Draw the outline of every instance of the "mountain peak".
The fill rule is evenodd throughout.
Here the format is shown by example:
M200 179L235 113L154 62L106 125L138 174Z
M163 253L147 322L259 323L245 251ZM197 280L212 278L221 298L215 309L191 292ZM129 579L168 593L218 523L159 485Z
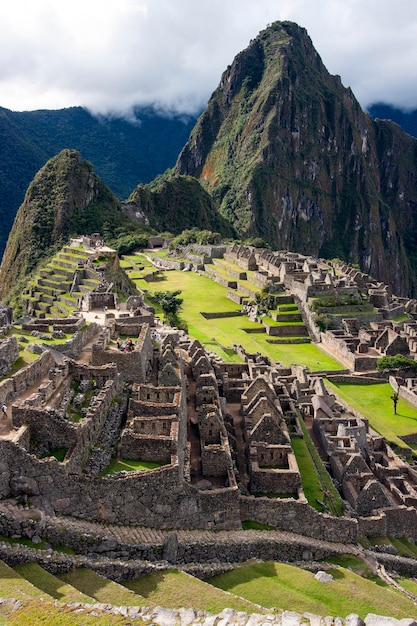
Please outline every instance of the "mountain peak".
M48 161L42 169L38 172L29 186L23 203L18 210L7 244L1 267L0 297L5 298L18 285L19 281L30 273L42 259L50 255L52 251L66 241L73 230L76 219L90 206L96 201L102 203L106 197L116 205L117 201L93 172L93 168L91 164L83 160L76 150L65 149Z
M260 33L226 70L205 111L199 119L177 161L175 173L195 176L211 195L222 215L229 220L242 238L260 236L274 247L328 258L339 257L352 263L359 263L364 271L394 286L398 294L416 290L417 280L404 247L400 242L402 228L395 216L407 214L411 224L417 221L414 208L416 189L406 184L406 177L416 178L415 142L403 132L401 140L393 130L380 133L380 127L363 111L350 89L343 86L339 77L329 74L305 29L291 22L276 22ZM390 183L399 191L396 196L389 191L386 174L390 162ZM392 145L388 154L383 152L382 138ZM384 190L388 192L391 205L384 196Z

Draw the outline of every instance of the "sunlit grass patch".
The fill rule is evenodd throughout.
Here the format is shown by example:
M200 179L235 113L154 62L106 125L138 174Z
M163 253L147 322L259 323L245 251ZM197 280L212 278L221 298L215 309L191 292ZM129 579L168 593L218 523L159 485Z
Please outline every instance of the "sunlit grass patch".
M100 576L90 569L78 568L74 569L69 572L57 576L60 580L74 587L83 593L93 598L99 602L109 603L117 605L133 606L144 605L144 599L122 585L107 579Z
M258 606L247 600L227 594L212 585L191 576L185 573L174 570L167 570L153 574L147 575L135 580L124 583L126 587L145 597L147 605L150 602L170 608L193 608L197 610L205 610L215 614L220 612L225 608L232 608L238 611L244 611L250 613L259 613L263 610Z
M43 592L62 602L71 602L94 603L93 599L72 586L62 581L42 568L36 563L24 563L17 565L13 568L22 576Z
M122 471L134 472L141 471L146 471L158 468L164 465L164 464L156 462L135 460L121 459L118 461L113 457L108 467L103 471L101 475L106 475Z
M359 614L363 618L370 613L397 617L398 619L417 616L417 610L412 601L390 588L384 588L346 569L339 567L328 570L334 577L334 581L327 583L320 582L314 578L314 574L297 567L280 563L268 562L245 565L210 579L210 583L222 589L258 603L265 607L293 611L295 607L298 613L310 612L319 615L345 616L351 613Z

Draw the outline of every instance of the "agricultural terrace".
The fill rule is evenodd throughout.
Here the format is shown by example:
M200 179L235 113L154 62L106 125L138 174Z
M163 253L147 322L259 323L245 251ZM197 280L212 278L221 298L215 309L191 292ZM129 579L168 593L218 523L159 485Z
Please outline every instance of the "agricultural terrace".
M209 580L212 585L268 608L279 607L284 610L293 610L306 611L318 615L347 615L351 613L358 614L363 618L370 613L381 615L391 615L400 619L415 614L415 608L411 600L391 588L381 589L380 585L345 568L336 566L327 571L333 575L334 579L330 584L324 584L314 578L314 573L283 563L266 562L241 566Z
M397 414L394 414L392 396L393 391L389 383L362 385L339 383L335 384L326 380L326 384L334 393L338 395L352 407L369 419L370 426L381 435L390 443L402 449L413 448L406 444L400 437L417 433L417 409L400 397L397 407Z
M172 270L160 273L160 279L155 282L147 282L142 278L137 278L136 270L131 269L128 274L140 290L144 291L148 300L156 291L181 290L182 306L179 316L187 323L189 335L199 340L206 349L217 354L223 359L228 362L241 360L232 348L233 344L240 344L250 353L259 352L266 355L276 362L280 362L285 365L296 364L304 364L312 371L334 371L343 369L342 365L313 344L268 343L269 338L262 324L252 322L245 316L207 319L200 313L204 312L211 313L226 312L235 313L241 311L241 306L228 299L226 288L208 278L195 273Z

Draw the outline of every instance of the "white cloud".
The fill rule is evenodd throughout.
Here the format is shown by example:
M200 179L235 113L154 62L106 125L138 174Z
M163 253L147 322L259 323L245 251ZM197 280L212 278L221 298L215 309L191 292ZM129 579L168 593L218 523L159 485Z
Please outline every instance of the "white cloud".
M83 105L99 112L126 111L134 105L157 102L166 107L182 110L194 110L203 106L218 83L222 72L233 59L268 23L281 19L291 19L307 29L329 72L341 75L343 84L350 86L364 107L375 101L382 100L403 107L417 107L417 3L413 0L236 0L61 0L14 0L0 6L2 33L0 44L0 106L18 110Z

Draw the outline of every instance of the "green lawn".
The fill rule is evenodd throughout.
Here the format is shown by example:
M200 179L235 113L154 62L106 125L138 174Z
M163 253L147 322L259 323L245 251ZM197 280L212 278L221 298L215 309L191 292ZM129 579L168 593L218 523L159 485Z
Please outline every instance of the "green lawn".
M302 485L304 493L310 505L317 510L322 512L325 508L323 504L327 507L330 514L337 516L343 515L343 502L326 469L312 441L301 417L299 417L299 422L303 431L303 438L299 437L292 437L291 443L297 462L300 472Z
M70 585L85 594L93 598L99 602L109 603L117 605L134 606L142 606L146 603L149 607L149 602L145 603L143 598L136 593L128 589L122 585L113 581L103 578L90 569L76 568L67 573L56 575L59 580Z
M147 623L139 619L132 622L131 618L118 615L101 613L100 611L91 609L80 612L77 604L67 605L56 605L51 602L46 602L39 600L26 601L16 610L12 611L8 604L4 604L0 605L0 624L4 624L7 626L124 626L130 626L134 623L135 626L145 626Z
M360 385L340 383L336 384L326 381L327 385L349 404L369 419L371 427L383 436L389 442L404 448L409 448L399 437L412 434L417 432L417 409L404 400L400 398L397 407L397 415L394 414L391 396L393 391L388 383L365 385Z
M32 598L46 598L53 599L48 594L42 591L35 586L13 569L0 560L0 597L5 598L13 598L21 600Z
M268 562L242 566L209 580L211 584L269 608L277 608L283 610L296 611L300 613L309 612L320 615L346 616L351 613L359 614L363 619L369 613L404 618L417 616L417 609L411 600L390 588L384 588L344 568L336 567L329 570L336 580L329 583L322 583L314 579L314 574L296 567L280 563Z
M242 329L263 329L263 325L248 321L248 317L236 317L208 320L202 316L200 312L232 312L239 311L241 307L227 298L227 289L206 277L193 272L174 271L164 272L164 280L148 283L142 280L135 281L139 288L151 294L157 291L175 290L180 289L183 300L180 316L188 325L188 331L191 336L197 339L209 350L216 353L227 362L240 360L232 349L232 344L240 344L251 353L260 352L268 356L275 362L280 362L285 365L296 364L305 364L312 371L324 370L333 371L343 369L340 363L312 344L271 344L266 341L270 337L265 333L249 333Z
M250 601L227 594L207 583L182 572L174 570L167 570L145 576L136 580L125 582L124 585L145 598L145 605L150 603L170 608L193 608L197 610L204 610L219 614L224 608L229 608L250 613L262 613L261 609Z
M112 458L111 462L101 475L106 475L122 471L142 471L151 470L162 466L162 463L147 461L142 461L123 459L121 459L118 463L115 458Z
M25 563L15 566L14 570L42 591L56 599L62 602L80 602L93 604L94 600L71 585L62 581L42 568L36 563Z

